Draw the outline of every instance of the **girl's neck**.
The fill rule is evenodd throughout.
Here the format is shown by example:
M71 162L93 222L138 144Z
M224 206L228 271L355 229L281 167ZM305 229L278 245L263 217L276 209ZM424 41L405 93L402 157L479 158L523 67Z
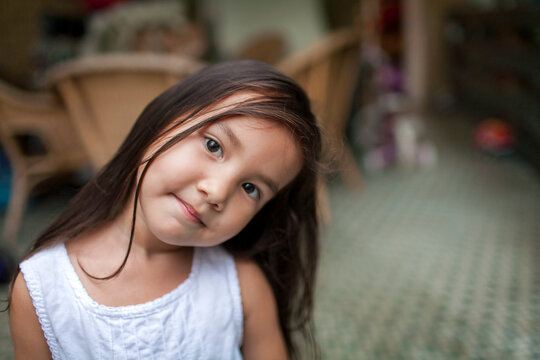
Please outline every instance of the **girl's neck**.
M111 306L123 306L139 304L147 302L167 294L188 278L192 268L193 258L193 249L187 247L177 248L175 252L145 246L138 241L136 235L124 267L113 277L107 280L100 280L95 278L105 278L117 272L127 253L129 241L129 230L122 226L120 219L116 220L100 228L68 241L66 245L71 262L79 278L90 297L100 304Z

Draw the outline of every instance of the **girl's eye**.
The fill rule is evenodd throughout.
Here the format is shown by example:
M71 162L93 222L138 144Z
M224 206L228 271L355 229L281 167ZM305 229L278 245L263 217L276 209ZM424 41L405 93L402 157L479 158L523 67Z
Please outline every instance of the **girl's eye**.
M222 156L222 152L223 152L220 144L216 141L212 139L208 138L206 138L205 141L205 145L208 151L219 158L223 157Z
M260 194L259 190L256 186L251 183L245 183L241 185L244 190L248 195L249 196L255 199L259 199L260 198Z

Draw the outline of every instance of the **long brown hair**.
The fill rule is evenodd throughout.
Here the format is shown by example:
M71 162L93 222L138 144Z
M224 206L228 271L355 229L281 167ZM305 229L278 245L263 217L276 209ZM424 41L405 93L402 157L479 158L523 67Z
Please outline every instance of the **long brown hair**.
M194 131L220 119L235 115L244 115L276 121L290 130L300 147L303 157L303 166L298 175L258 212L242 231L224 244L225 248L233 254L250 257L260 266L268 279L277 300L280 325L291 357L298 357L297 333L303 334L308 346L303 348L317 352L312 330L312 319L315 276L318 259L318 229L316 189L321 157L321 137L306 94L296 83L269 65L255 61L244 60L225 62L209 66L168 89L151 102L143 111L114 157L78 193L63 212L37 239L28 253L27 258L44 247L79 235L115 219L125 208L134 192L136 204L142 177L155 158ZM249 92L257 95L211 116L170 139L148 159L142 158L149 147L180 124L202 114L220 101L238 92ZM131 248L136 211L134 205L131 239L123 264L110 278L122 270ZM143 169L139 178L136 173L142 164Z

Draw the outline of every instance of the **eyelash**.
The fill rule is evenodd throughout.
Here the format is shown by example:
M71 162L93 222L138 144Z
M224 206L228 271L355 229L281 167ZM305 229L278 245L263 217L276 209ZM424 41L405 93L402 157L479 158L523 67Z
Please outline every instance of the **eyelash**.
M222 147L219 142L213 139L209 138L205 138L205 146L208 151L213 155L219 157L217 158L222 158L223 156L223 151ZM216 146L214 145L217 145L217 150L216 149L212 150L211 146L212 147ZM220 152L219 154L215 154L218 150Z
M259 200L261 198L261 194L259 189L258 188L258 187L251 183L246 183L242 184L242 186L243 189L249 197ZM251 191L246 188L246 186L251 186L257 195L253 196L247 191Z

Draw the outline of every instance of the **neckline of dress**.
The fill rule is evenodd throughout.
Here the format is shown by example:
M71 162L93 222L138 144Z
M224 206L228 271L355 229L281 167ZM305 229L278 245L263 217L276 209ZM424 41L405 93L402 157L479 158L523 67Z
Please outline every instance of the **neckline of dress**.
M199 271L200 263L200 250L197 246L193 248L193 258L190 272L187 278L175 288L169 292L155 299L143 303L130 305L116 306L105 305L97 302L89 295L81 280L75 270L64 243L62 243L61 247L63 267L66 269L66 274L71 284L78 299L89 309L94 312L99 314L111 316L124 316L128 315L139 316L144 316L150 313L157 311L171 302L188 292L194 282Z

